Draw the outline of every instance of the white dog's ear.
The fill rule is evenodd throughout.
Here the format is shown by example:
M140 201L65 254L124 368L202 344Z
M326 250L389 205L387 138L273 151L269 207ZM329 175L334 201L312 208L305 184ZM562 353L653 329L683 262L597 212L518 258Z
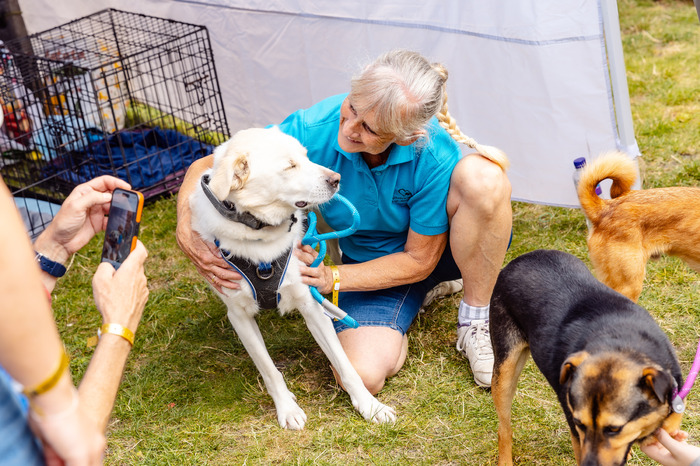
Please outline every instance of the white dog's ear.
M219 167L214 168L209 186L212 191L219 200L223 200L227 198L230 192L241 188L246 182L250 173L247 153L240 153L229 157L225 157Z

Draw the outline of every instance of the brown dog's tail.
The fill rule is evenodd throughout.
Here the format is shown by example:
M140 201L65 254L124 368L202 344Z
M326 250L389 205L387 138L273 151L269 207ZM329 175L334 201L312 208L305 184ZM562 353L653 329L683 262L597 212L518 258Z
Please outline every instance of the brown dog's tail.
M609 178L613 182L610 191L611 198L615 198L629 191L637 178L637 171L634 161L627 155L619 151L613 151L602 154L583 169L578 186L578 195L581 206L587 218L594 224L598 222L601 212L607 201L599 197L595 192L598 184L602 181Z

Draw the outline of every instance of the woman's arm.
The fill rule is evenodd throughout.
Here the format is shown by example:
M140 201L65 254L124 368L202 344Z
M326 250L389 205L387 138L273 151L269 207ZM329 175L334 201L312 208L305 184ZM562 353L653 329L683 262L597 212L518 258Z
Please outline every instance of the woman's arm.
M114 404L128 355L132 347L129 338L136 333L149 294L144 268L147 252L142 243L138 241L136 246L116 272L111 264L104 262L100 264L93 278L93 292L96 305L103 318L103 324L116 324L128 330L125 336L102 332L94 354L79 387L80 398L102 430L105 430Z
M67 366L62 363L64 351L50 308L47 293L42 284L39 269L33 258L31 244L8 189L0 178L0 216L3 234L0 243L0 334L0 364L21 384L28 389L37 389L35 394L29 394L33 422L42 440L53 448L58 456L65 460L80 460L88 464L100 464L105 442L102 432L90 419L76 394Z
M203 173L213 165L213 154L193 162L189 167L178 194L177 207L177 220L176 237L179 247L194 264L200 274L218 290L223 293L222 287L233 289L241 288L238 282L242 277L232 270L219 254L218 249L214 244L205 241L192 229L191 218L191 212L189 198L195 190Z
M34 250L54 261L65 265L71 256L89 242L97 232L102 231L106 228L107 216L113 191L117 188L130 189L128 182L106 175L91 180L76 187L64 201L59 211L48 226L34 242ZM42 277L43 283L49 292L53 291L57 278L43 272Z
M356 264L339 265L340 285L340 291L364 291L384 289L401 285L418 282L428 277L437 264L446 246L447 240L447 233L428 236L419 234L409 229L407 240L404 251L384 256L367 262ZM323 295L332 291L333 278L330 268L321 264L317 267L301 266L302 283L316 287ZM308 246L304 246L301 250L296 250L297 257L306 264L310 264L316 256L316 252Z

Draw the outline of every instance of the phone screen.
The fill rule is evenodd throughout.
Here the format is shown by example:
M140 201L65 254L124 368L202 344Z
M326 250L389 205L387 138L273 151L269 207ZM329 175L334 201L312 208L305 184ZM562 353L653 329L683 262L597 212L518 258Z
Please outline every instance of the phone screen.
M109 262L117 269L135 247L139 229L143 204L143 196L140 192L123 190L118 188L113 193L106 229L101 262Z

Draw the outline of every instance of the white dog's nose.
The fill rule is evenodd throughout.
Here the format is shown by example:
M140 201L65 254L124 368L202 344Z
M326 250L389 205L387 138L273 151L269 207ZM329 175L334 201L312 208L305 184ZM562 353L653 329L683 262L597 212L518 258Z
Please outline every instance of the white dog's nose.
M335 189L338 187L340 181L341 175L335 172L331 172L331 174L327 177L326 181L331 187Z

